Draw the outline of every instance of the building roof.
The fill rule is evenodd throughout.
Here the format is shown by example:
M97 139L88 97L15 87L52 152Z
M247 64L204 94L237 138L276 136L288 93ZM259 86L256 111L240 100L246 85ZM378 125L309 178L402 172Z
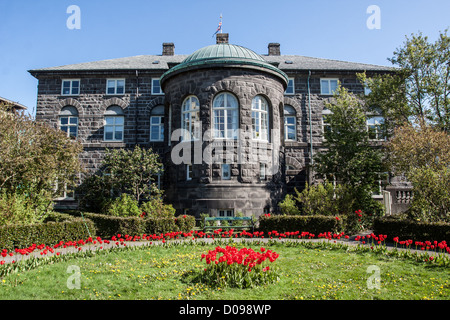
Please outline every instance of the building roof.
M393 67L384 66L369 64L328 59L310 57L295 55L267 55L263 57L270 63L276 64L281 70L289 71L290 70L309 70L320 71L324 70L349 71L382 71L386 72L395 70Z
M328 59L309 57L297 55L260 55L255 53L249 49L233 45L227 48L222 44L220 48L214 45L203 48L190 55L143 55L104 60L59 66L29 70L33 76L39 73L56 72L95 71L121 70L125 71L134 70L161 70L166 71L187 59L187 62L196 62L205 61L215 55L227 55L238 58L240 60L246 59L263 64L267 62L281 70L287 72L296 70L329 71L333 70L342 71L371 71L386 72L395 70L391 67ZM215 50L222 48L221 52Z
M27 108L27 107L17 102L12 101L8 99L1 97L0 98L0 103L4 103L8 105L11 105L14 109L19 110L26 110Z
M140 55L136 56L120 58L104 60L67 65L52 67L29 70L30 73L49 72L85 71L96 71L119 70L169 70L169 64L177 64L182 62L188 55L174 55L170 56L160 55Z
M247 48L241 46L224 43L217 44L204 47L196 51L185 59L178 65L168 70L161 78L161 85L168 78L173 75L193 69L214 67L219 66L247 68L257 68L272 73L281 78L287 86L288 79L287 75L275 66L267 62L262 56Z

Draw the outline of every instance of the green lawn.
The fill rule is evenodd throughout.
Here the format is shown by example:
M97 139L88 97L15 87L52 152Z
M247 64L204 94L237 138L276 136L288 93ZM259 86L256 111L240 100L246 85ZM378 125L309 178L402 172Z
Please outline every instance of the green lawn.
M277 283L249 289L223 288L215 288L194 281L195 275L203 271L206 266L205 261L200 261L201 254L213 249L217 245L187 245L147 246L136 249L124 248L100 252L90 257L82 256L51 264L44 264L28 271L10 274L0 279L0 299L22 300L97 299L104 300L127 299L137 300L144 299L162 299L166 300L189 299L208 300L219 299L242 300L325 299L367 300L372 299L408 300L415 299L427 299L448 300L450 296L450 268L399 258L374 253L332 248L332 244L313 249L306 246L287 246L283 244L263 245L281 255L271 267L277 267L280 278ZM379 272L379 288L369 288L367 281L372 279L375 273L367 271L370 266L374 266ZM71 278L70 266L80 269L80 288L68 288L77 284ZM260 248L260 244L248 245L256 250ZM243 244L234 244L239 247Z

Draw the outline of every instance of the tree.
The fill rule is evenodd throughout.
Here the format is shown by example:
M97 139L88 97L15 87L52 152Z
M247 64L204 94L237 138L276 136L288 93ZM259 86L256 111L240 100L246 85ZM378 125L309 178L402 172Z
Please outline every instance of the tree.
M103 164L110 177L113 189L122 193L127 193L131 195L138 201L149 199L153 195L160 195L160 191L154 181L156 176L162 173L162 165L159 161L159 156L150 149L142 149L137 145L133 150L117 149L107 150L104 159Z
M81 184L76 188L76 192L79 203L81 209L106 213L111 206L111 202L123 194L128 194L139 204L143 201L153 200L161 198L163 193L154 182L156 176L163 173L162 165L159 161L158 155L154 153L151 149L144 150L137 146L133 149L118 149L106 150L104 158L101 164L101 171L85 178Z
M443 131L450 132L450 38L446 32L440 32L438 39L434 43L421 33L407 37L405 43L393 53L393 57L388 59L396 68L393 73L368 78L365 74L359 75L361 81L367 85L371 92L367 97L367 105L379 109L392 128L404 123L428 124L438 128Z
M45 124L36 122L29 115L8 112L8 106L0 105L0 188L3 194L15 195L21 195L30 201L30 205L34 207L36 214L42 216L51 208L52 202L58 191L57 185L66 185L74 182L78 175L82 170L78 156L82 150L81 144L77 141L67 137L64 133Z
M379 186L379 181L384 170L382 152L379 148L371 145L366 124L366 109L363 103L343 87L339 87L334 96L334 101L325 105L332 113L326 117L330 130L324 131L323 151L316 154L314 158L314 169L317 174L329 181L336 181L346 186L348 190L353 196L355 209L374 210L378 207L370 196Z
M406 125L395 129L394 135L390 140L387 146L388 156L388 162L393 173L399 175L404 175L412 184L414 193L409 212L412 218L430 222L437 221L443 221L450 222L450 136L445 132L439 131L439 129L423 124L420 126Z

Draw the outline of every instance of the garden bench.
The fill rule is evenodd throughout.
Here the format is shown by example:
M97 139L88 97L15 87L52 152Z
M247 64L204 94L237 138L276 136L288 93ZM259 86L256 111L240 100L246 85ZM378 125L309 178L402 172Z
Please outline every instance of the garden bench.
M254 232L254 222L252 217L205 217L204 222L204 232L208 229L225 229L223 228L232 229L250 229ZM207 225L207 222L212 222L219 221L220 224L221 221L233 222L238 221L247 222L246 225L233 225L233 223L225 225L219 224L221 225L213 225L211 226Z

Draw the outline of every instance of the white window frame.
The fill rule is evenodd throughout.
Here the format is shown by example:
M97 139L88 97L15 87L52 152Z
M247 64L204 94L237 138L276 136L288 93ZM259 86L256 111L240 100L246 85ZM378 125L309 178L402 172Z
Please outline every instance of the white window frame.
M368 115L366 121L366 126L368 133L370 142L371 141L386 141L386 137L382 134L385 133L381 130L381 126L382 126L384 122L384 118L382 116L378 115ZM370 130L371 126L375 128L375 138L371 138L370 135ZM381 123L375 120L375 123L370 123L369 125L369 121L372 119L382 119Z
M152 108L152 113L150 117L150 133L149 140L152 142L160 142L164 141L164 114L160 111L163 106L158 106L153 109ZM158 138L156 138L156 139L152 137L153 129L153 128L157 128ZM158 120L158 121L154 123L154 120Z
M251 111L252 119L252 134L253 140L264 141L269 142L269 131L270 125L269 112L270 106L269 108L269 103L266 98L260 95L256 95L252 100L252 107ZM263 106L263 100L265 103ZM266 109L263 109L264 105ZM255 100L260 99L257 101Z
M266 163L261 162L259 166L260 166L260 170L259 177L260 175L260 180L266 180L267 178L267 167Z
M285 92L285 95L295 95L295 78L288 78L288 85Z
M152 78L151 81L151 91L152 95L162 95L165 93L162 90L160 83L160 78ZM156 80L158 84L157 86L153 83L155 83ZM159 90L155 90L158 88L159 88Z
M217 216L220 217L234 217L234 209L218 209L217 212Z
M228 139L235 140L238 138L237 135L239 124L239 104L238 100L235 96L230 93L226 92L222 92L215 97L213 103L212 121L213 125L213 135L214 139ZM223 96L223 105L218 105L219 98ZM231 99L230 102L236 103L230 107L228 105L229 99ZM222 124L223 129L219 128ZM231 123L228 121L231 117Z
M64 96L76 96L80 95L81 85L81 80L79 79L62 79L61 86L61 95ZM66 82L70 82L69 90L71 92L67 94L64 93L64 83ZM78 93L73 93L74 88L77 88L73 86L73 82L74 82L77 81L78 83Z
M297 139L297 118L296 113L292 114L286 112L286 107L292 108L295 113L295 108L289 105L285 105L284 108L283 112L284 120L284 137L285 141L296 141ZM288 127L293 127L294 136L291 140L288 136ZM288 119L293 119L293 124L288 123Z
M78 125L79 117L74 115L60 115L59 118L59 129L67 134L67 137L72 137L77 138L78 136ZM76 128L75 135L72 135L70 129L75 127ZM67 118L67 124L62 124L61 121L63 118ZM76 123L71 123L71 119L72 120L75 119L76 121ZM67 127L67 131L62 129L63 127Z
M59 182L57 177L54 186L54 191L56 194L56 198L55 196L54 200L74 200L75 198L75 185L69 190L67 182L62 184ZM58 191L62 193L58 194Z
M321 95L333 95L335 91L331 91L331 81L336 81L336 89L334 90L337 90L339 86L339 79L337 78L321 78L320 81L320 89ZM328 87L329 91L327 92L324 91L324 87L322 84L323 81L327 81L328 83Z
M111 78L106 80L106 95L124 95L125 93L125 87L126 83L124 78ZM123 92L118 92L118 83L119 81L123 81ZM108 91L109 88L114 88L114 92L111 93L109 92ZM114 86L112 87L108 86L110 82L114 82Z
M107 142L122 142L124 139L124 116L116 115L118 116L110 115L105 115L104 120L104 141ZM111 139L106 139L106 127L112 127L113 129L112 134L113 132L113 138ZM117 128L121 128L122 130L122 135L121 139L117 139L115 138L117 130ZM113 124L108 124L107 126L107 118L109 118L113 119ZM121 118L122 120L122 124L116 124L117 119L118 119Z
M107 109L105 114L104 115L104 133L103 140L106 142L120 142L124 141L125 130L125 117L121 108L122 107L116 106L112 106ZM107 127L112 127L112 139L106 139ZM122 133L122 135L121 139L116 139L116 132L121 131L116 129L120 128ZM108 119L112 119L112 124L108 124ZM118 119L121 119L121 124L116 123Z
M222 165L221 163L221 176L222 180L231 180L231 165L227 163L223 163Z
M199 101L197 97L193 95L186 97L183 103L181 113L182 111L181 122L181 127L183 131L182 141L196 141L200 139L201 135L200 105ZM193 103L195 103L195 107L192 109Z
M329 110L325 108L322 111L322 139L325 140L325 132L327 127L330 127L330 131L331 129L330 124L326 121L325 121L327 116L328 116L333 113Z

